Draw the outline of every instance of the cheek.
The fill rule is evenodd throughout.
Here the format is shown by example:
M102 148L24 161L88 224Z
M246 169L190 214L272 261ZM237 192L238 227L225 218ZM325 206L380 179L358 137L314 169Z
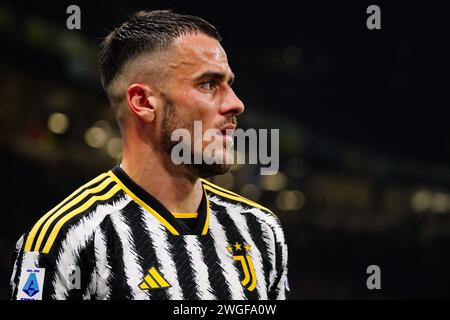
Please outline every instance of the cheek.
M215 127L215 119L217 115L218 110L215 103L208 95L201 93L196 90L187 90L183 91L179 91L176 101L174 101L179 111L179 114L183 116L185 120L189 121L193 124L193 120L201 120L202 122L203 130Z

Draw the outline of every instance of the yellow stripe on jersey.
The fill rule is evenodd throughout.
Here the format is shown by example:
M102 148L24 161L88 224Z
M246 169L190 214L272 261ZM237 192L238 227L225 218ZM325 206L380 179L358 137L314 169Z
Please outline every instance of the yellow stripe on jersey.
M200 179L202 182L218 190L222 191L226 193L240 197L243 197L238 194L226 189L219 186L209 181L204 179Z
M209 204L209 200L205 190L203 189L204 196L206 200L206 217L204 227L203 227L201 235L206 235L208 230L209 224L210 209ZM196 218L198 217L198 213L177 213L173 212L172 215L176 218Z
M49 218L44 225L40 233L36 244L33 251L39 251L47 231L53 222L54 221L68 211L68 210L76 205L86 198L88 195L100 192L106 188L112 181L112 179L108 178L100 184L94 188L86 190L79 195L60 209Z
M40 227L55 211L59 209L62 204L67 201L74 196L83 189L88 187L96 183L107 176L107 174L105 173L100 175L92 180L88 182L76 190L65 199L58 205L56 206L39 219L37 223L34 225L27 238L25 245L25 251L31 251L31 248L36 235Z
M60 230L65 223L75 216L85 211L90 207L97 201L102 201L107 200L115 195L121 189L119 185L116 185L110 189L108 192L102 195L94 196L81 206L74 210L66 214L57 222L50 235L43 249L43 253L48 253L50 250Z
M172 215L176 218L182 218L180 219L187 218L196 218L198 217L198 213L174 213L173 211Z
M118 185L120 185L123 190L137 203L142 207L144 208L150 213L160 222L174 235L179 235L179 233L172 225L153 209L143 201L140 199L124 185L116 175L111 171L109 171L108 174Z
M212 185L208 183L209 184L203 184L205 189L222 196L232 200L245 203L249 205L269 212L273 214L272 211L265 207L260 205L259 204L241 196L237 194L233 193L223 192L228 190L218 187L218 188L214 185ZM225 190L221 191L217 189Z
M204 196L206 200L206 216L205 223L204 227L202 231L202 235L206 235L208 231L209 226L210 214L210 206L208 197L204 188L203 187Z

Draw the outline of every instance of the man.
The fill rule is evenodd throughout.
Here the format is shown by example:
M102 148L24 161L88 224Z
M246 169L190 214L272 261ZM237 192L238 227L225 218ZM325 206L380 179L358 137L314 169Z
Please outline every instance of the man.
M201 121L203 131L213 129L223 148L215 149L215 156L228 153L226 142L230 140L229 131L236 128L236 117L244 111L244 106L230 87L234 76L228 64L226 55L220 44L220 35L214 27L198 17L178 14L168 11L137 12L105 38L101 46L100 59L103 83L122 134L123 144L123 159L121 165L85 184L40 219L17 243L15 264L11 280L12 299L285 299L288 292L287 279L287 248L281 224L273 213L260 205L202 179L212 175L225 173L230 165L226 163L190 163L175 164L170 155L177 142L170 138L175 129L184 128L193 134L194 121ZM201 142L201 151L207 147L208 142Z

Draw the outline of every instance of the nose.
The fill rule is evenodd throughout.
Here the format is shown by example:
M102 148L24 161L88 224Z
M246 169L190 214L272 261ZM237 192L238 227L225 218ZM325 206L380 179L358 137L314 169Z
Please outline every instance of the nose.
M231 114L235 116L237 116L242 113L243 113L245 109L244 105L240 99L237 96L232 89L233 88L228 87L228 88L225 99L224 99L222 104L220 108L220 112L222 115L226 115Z

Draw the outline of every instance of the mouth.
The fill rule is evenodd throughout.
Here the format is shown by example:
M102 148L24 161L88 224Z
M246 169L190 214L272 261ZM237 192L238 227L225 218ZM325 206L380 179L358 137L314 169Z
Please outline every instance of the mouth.
M232 123L230 123L221 127L219 130L223 136L231 137L233 134L236 128L236 125Z

